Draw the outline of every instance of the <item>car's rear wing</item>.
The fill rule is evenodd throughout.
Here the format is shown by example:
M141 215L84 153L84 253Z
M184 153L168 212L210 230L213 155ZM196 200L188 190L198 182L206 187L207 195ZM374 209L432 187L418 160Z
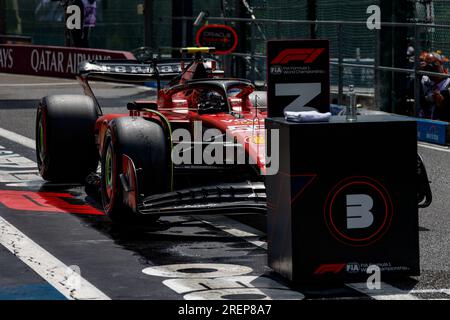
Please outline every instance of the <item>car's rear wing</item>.
M137 83L141 83L153 80L157 80L170 79L182 73L184 61L189 59L173 59L169 60L160 60L150 63L143 63L137 60L94 60L82 62L79 66L79 76L87 80L97 80L117 82Z
M90 80L95 80L137 84L146 82L156 80L158 92L160 88L160 80L171 79L182 74L186 62L191 62L193 59L186 59L182 58L178 59L156 60L147 64L137 60L95 60L85 61L79 64L77 79L83 87L85 94L89 96L95 101L99 114L103 114L101 108L89 83Z

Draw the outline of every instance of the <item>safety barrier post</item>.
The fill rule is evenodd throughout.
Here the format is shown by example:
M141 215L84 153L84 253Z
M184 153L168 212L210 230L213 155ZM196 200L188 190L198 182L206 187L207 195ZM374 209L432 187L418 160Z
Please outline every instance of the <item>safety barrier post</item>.
M380 72L379 68L380 64L380 33L379 29L376 29L375 32L376 33L375 38L375 46L376 50L374 60L374 102L375 108L376 110L380 110Z
M343 99L343 60L342 43L342 39L343 27L342 23L338 23L338 35L337 39L338 43L338 104L341 105L343 104L342 97Z
M420 77L418 73L420 70L419 52L420 48L419 34L419 28L416 23L416 25L414 25L414 55L415 53L414 62L414 100L415 116L419 116L420 104Z

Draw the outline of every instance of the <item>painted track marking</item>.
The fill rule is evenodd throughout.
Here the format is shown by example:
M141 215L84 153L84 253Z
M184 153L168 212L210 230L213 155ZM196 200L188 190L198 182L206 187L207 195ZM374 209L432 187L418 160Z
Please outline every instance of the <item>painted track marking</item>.
M4 84L0 84L0 88L19 87L32 87L37 86L35 87L42 86L72 86L78 82L56 82L54 83L22 83Z
M14 142L29 148L35 150L36 146L35 144L35 140L29 138L16 133L2 128L0 128L0 136Z
M242 239L254 245L262 248L267 250L267 244L265 241L249 239L252 238L260 238L266 235L258 230L246 225L231 219L225 216L219 215L193 215L192 217L204 223L208 224L225 232L231 235Z
M57 86L73 86L78 84L77 80L72 82L64 82L42 83L20 83L4 84L0 84L0 89L3 88L26 87L34 87ZM119 83L121 84L110 82L93 81L89 83L96 84L101 84L106 86L121 87L130 87L139 89L154 90L154 88L149 87L141 85L128 84L124 83Z
M437 146L429 144L427 144L422 142L417 144L419 145L417 146L421 147L438 151L450 153L450 149L449 147L441 146Z
M381 289L377 290L372 289L368 289L366 283L348 283L344 285L351 288L368 296L376 300L419 300L419 298L409 293L409 291L402 290L382 282L381 285Z
M74 290L67 284L68 278L68 267L13 226L0 216L0 243L12 253L31 268L66 297L72 300L84 299L89 300L109 300L110 298L86 280L80 276L79 278L81 286L78 290ZM35 142L34 140L10 131L0 128L0 136L31 149L35 150Z
M421 294L422 293L443 293L449 295L450 298L450 288L448 289L420 289L414 290L416 289L411 290L411 293L417 293Z
M109 300L111 299L81 276L77 276L80 285L76 288L70 285L70 273L68 273L69 267L48 252L0 216L0 243L8 250L32 269L62 294L68 299L73 300Z

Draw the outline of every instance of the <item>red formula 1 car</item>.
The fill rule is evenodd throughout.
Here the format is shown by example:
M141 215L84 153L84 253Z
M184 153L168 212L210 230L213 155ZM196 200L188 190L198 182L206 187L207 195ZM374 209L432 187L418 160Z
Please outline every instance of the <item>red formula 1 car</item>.
M114 220L127 220L140 215L151 215L157 217L163 214L188 212L235 211L241 210L266 211L266 197L262 174L266 169L265 140L263 126L266 115L264 99L254 95L254 86L249 80L224 78L223 71L217 69L217 61L201 56L208 48L190 48L188 52L196 55L195 59L183 59L144 63L129 60L84 62L80 67L78 78L87 96L65 95L44 97L38 107L36 124L37 158L39 170L43 178L49 181L61 181L82 180L96 171L100 160L101 168L98 181L105 211ZM89 85L91 79L111 81L138 82L157 80L158 92L156 101L136 101L128 103L129 113L104 115ZM168 87L161 89L160 81L166 79L171 79Z
M166 214L178 214L186 212L209 213L213 211L227 212L254 211L266 212L266 200L264 177L268 170L276 172L277 161L266 155L266 136L264 130L264 120L267 115L265 108L265 95L255 95L253 84L248 80L223 77L223 71L219 70L215 60L201 56L209 48L189 48L188 52L195 54L195 58L144 63L137 61L91 61L81 64L78 78L87 96L64 95L44 97L38 107L36 126L37 161L42 178L51 181L83 180L89 175L100 187L104 210L113 220L120 221L129 220L140 216L155 217ZM156 101L136 101L128 103L128 113L104 115L89 85L89 79L112 81L141 82L156 80L158 89ZM419 202L429 197L426 188L419 195ZM161 88L160 81L171 78L168 87ZM99 160L101 164L100 174L96 174ZM421 165L418 171L425 173ZM276 155L276 150L271 150L271 154Z

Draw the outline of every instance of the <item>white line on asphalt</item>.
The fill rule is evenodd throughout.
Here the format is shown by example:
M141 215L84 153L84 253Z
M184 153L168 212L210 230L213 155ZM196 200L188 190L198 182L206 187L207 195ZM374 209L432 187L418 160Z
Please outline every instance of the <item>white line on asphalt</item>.
M449 147L439 146L428 144L426 144L422 142L423 143L418 143L418 146L421 147L426 148L443 152L450 152L450 148Z
M0 128L0 136L14 142L22 145L26 147L30 148L34 150L36 146L35 145L35 140L29 138L16 133L2 128Z
M22 83L4 84L0 84L0 89L2 88L27 87L34 87L57 86L71 86L76 85L78 84L77 80L72 82L65 82L43 83ZM154 88L146 86L133 84L120 83L120 84L112 82L91 81L90 84L101 84L116 87L127 87L150 90L155 90Z
M438 293L442 293L448 295L450 300L450 289L418 289L416 290L411 290L410 293L416 293L420 294L433 293L431 294Z
M110 300L110 298L86 280L79 275L74 275L70 268L37 244L8 222L4 218L0 217L0 243L13 254L32 269L62 294L68 299L73 300Z
M7 87L25 87L44 86L72 86L78 82L59 82L57 83L24 83L4 84L0 84L0 88Z
M345 285L370 297L377 300L419 300L419 298L409 293L409 291L402 290L398 288L392 286L386 283L382 282L381 285L381 289L369 289L366 283L346 283Z
M210 225L236 237L239 237L252 244L267 250L267 242L259 240L253 240L249 238L259 238L265 235L258 230L222 215L193 215L194 218L200 221Z
M109 300L109 297L95 287L86 280L81 277L79 278L80 288L74 291L67 283L69 278L68 267L10 224L5 219L0 216L0 243L25 263L60 292L68 299L105 300ZM34 140L10 131L0 128L0 136L29 148L35 149L35 142Z

